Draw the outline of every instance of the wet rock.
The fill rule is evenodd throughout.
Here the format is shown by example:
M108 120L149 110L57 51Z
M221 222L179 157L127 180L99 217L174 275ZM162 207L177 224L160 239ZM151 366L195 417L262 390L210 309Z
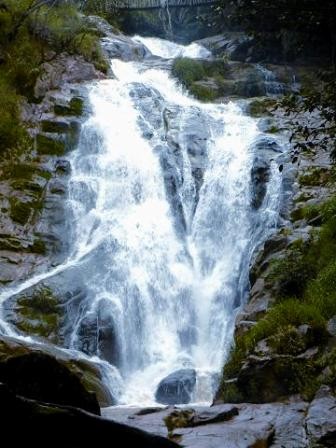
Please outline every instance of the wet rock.
M330 336L335 337L336 337L336 316L335 316L329 320L327 324L327 330Z
M147 431L153 434L165 437L168 437L168 431L164 420L172 411L172 407L162 407L156 412L147 412L148 408L136 408L114 407L102 408L102 416L107 419Z
M164 404L186 404L191 401L192 395L196 382L196 371L192 369L181 369L169 375L165 378L159 383L155 396L157 402Z
M57 160L55 165L56 173L56 174L61 175L69 175L71 171L71 166L69 161L67 160L60 159L58 160Z
M83 318L79 326L78 335L78 348L89 355L99 355L99 357L106 360L114 365L119 365L119 352L118 342L113 315L115 314L115 310L112 305L111 302L106 299L100 301L95 309L93 310Z
M259 209L263 203L267 190L267 183L269 180L270 172L270 168L268 163L264 160L257 157L253 163L253 167L251 171L251 182L252 186L251 197L251 204L254 209Z
M71 84L79 83L104 78L105 76L95 68L93 64L88 62L81 56L73 55L73 56L63 53L56 57L53 61L44 63L41 68L41 74L38 78L35 86L34 93L36 98L43 98L50 91L58 89L66 83Z
M332 393L330 388L326 386L322 386L315 397L310 406L307 417L307 429L310 439L315 446L332 447L336 446L336 398Z
M197 41L197 43L203 46L212 52L213 55L217 57L224 57L222 56L230 57L233 61L238 56L241 51L242 45L250 41L250 38L241 32L225 32L225 33L205 38Z

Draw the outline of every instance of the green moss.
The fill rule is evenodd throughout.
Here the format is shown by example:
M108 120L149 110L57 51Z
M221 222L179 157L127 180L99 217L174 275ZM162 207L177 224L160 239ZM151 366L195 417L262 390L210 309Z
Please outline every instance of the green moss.
M41 155L55 155L59 156L64 155L65 151L65 144L64 142L59 140L55 140L47 136L40 134L38 134L36 138L37 150L37 152Z
M208 87L194 83L189 87L189 89L191 94L201 101L205 102L209 102L213 101L216 97L214 90Z
M195 413L193 410L176 410L170 414L166 417L164 419L165 424L169 432L172 432L174 429L188 427L190 424L191 420Z
M281 354L286 353L286 347L293 336L292 331L293 327L297 327L304 324L310 325L317 339L322 341L325 334L325 320L318 308L311 304L303 303L295 299L289 299L273 306L263 319L262 319L245 334L236 339L236 345L230 354L229 359L223 370L224 375L224 379L232 378L237 375L246 356L249 352L253 351L259 341L263 339L271 338L270 343L274 348L279 347ZM290 347L290 351L294 350L298 350L300 346L299 338L297 336L296 347Z
M227 403L240 403L244 401L244 398L241 392L237 386L236 381L234 380L231 381L229 380L224 383L222 383L221 387L221 391L222 399Z
M226 380L237 376L248 354L258 354L257 347L258 342L265 339L268 345L274 353L285 357L284 366L279 360L275 361L267 374L270 378L274 376L274 388L278 382L282 382L288 393L295 393L299 392L307 399L311 399L321 383L327 383L321 371L326 367L330 367L334 361L333 355L328 354L327 344L326 321L336 315L336 197L332 197L321 206L307 207L301 212L304 217L321 216L322 226L320 230L313 233L311 238L306 244L301 240L289 247L285 258L274 263L271 269L270 277L277 292L277 300L264 317L246 333L235 340L236 344L230 354L228 363L224 366L222 384L222 395L227 398ZM311 346L319 346L319 354L308 360L295 357ZM309 327L308 333L302 334L297 328L306 323ZM335 369L328 368L330 385L335 378ZM246 385L257 390L260 384L255 383ZM245 399L249 392L245 390L243 394Z
M295 209L291 214L291 218L294 222L302 219L311 220L318 217L320 214L320 206L311 205L310 206L306 206L299 208Z
M33 243L30 248L30 250L31 252L36 254L45 255L47 252L47 248L45 242L41 239L39 238L35 238L37 239L34 239Z
M330 169L322 167L316 167L309 170L304 174L299 177L299 181L300 185L305 186L321 186L325 185L329 182L331 178L331 174L332 174Z
M18 238L14 237L10 235L1 235L0 238L0 250L6 250L14 252L18 252L23 250L22 241Z
M10 216L12 220L22 225L25 225L31 217L33 208L33 203L31 202L23 202L18 199L14 198L10 198Z
M56 115L67 116L80 116L83 114L84 110L84 103L83 99L78 97L73 97L75 98L72 98L68 105L64 105L56 104L54 107L54 111Z
M17 327L22 331L26 333L48 338L53 342L57 342L61 313L57 299L49 288L40 288L30 296L26 295L18 299L16 313L17 311L18 318Z
M271 110L275 108L276 102L274 99L268 98L265 98L261 99L257 99L250 102L248 108L248 113L252 116L257 118L262 116L269 115ZM274 127L276 129L275 132L278 132L278 129Z
M20 107L22 100L10 83L6 78L6 74L2 71L0 65L0 156L2 156L5 151L11 151L15 149L20 149L25 150L30 143L30 139L26 130L20 120Z
M283 259L276 261L272 264L271 270L268 276L275 286L276 293L279 298L288 297L302 297L306 286L307 282L316 275L316 265L314 265L306 254L307 249L303 245L302 241L300 241L290 249L288 256Z
M320 271L316 279L309 284L306 293L306 299L308 303L313 304L326 319L330 318L336 314L336 260L326 266L322 271Z
M63 133L68 131L69 129L69 125L68 123L55 121L49 120L43 120L41 123L41 128L43 132L59 133Z
M267 133L274 134L281 132L280 131L280 129L278 127L273 125L272 127L271 125L271 127L267 129Z
M204 64L201 62L193 59L187 58L176 58L173 65L172 70L172 74L179 79L180 82L187 87L190 87L194 82L202 79L206 77L206 72L204 68Z
M30 296L22 296L18 301L19 306L28 306L33 308L37 311L42 313L49 314L57 313L58 307L58 300L53 294L50 288L42 287L36 291Z
M276 334L269 337L268 342L269 346L278 354L285 354L296 355L300 353L306 349L307 343L304 336L298 331L296 327L292 325L288 325L280 328L276 333Z
M1 179L13 179L14 181L19 180L25 180L30 181L35 176L43 177L44 179L48 180L53 176L49 171L42 169L37 165L33 163L20 163L15 161L12 163L8 163L8 160L7 163L4 163L1 168L2 168Z

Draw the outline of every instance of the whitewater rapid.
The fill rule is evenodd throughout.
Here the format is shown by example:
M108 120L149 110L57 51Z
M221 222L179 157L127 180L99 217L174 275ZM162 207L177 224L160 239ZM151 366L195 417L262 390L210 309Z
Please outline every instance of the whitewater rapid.
M183 368L191 368L197 371L197 380L192 402L211 403L218 377L232 342L235 315L247 297L249 265L253 252L274 230L277 223L281 184L281 175L276 161L270 161L270 179L262 206L256 211L251 205L251 171L256 158L256 140L262 135L256 120L245 115L237 102L222 104L204 104L191 97L179 83L171 77L169 68L152 68L149 62L125 62L115 59L110 63L115 78L94 83L89 88L91 115L82 127L79 145L69 158L72 167L68 204L72 226L72 249L67 261L50 272L37 276L5 294L3 298L73 267L82 272L89 298L79 315L74 316L71 340L67 348L80 353L84 351L83 340L88 319L103 312L113 331L113 346L103 352L98 348L90 355L115 365L111 371L118 376L118 404L147 406L154 403L157 385L166 375ZM143 38L136 36L135 41L144 43L153 55L167 60L177 57L210 58L210 52L197 44L184 46L153 38ZM7 324L2 323L8 333L14 332Z

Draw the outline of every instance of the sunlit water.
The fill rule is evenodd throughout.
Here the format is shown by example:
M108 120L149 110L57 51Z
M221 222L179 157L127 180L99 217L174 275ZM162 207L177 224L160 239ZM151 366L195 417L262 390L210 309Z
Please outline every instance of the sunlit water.
M93 113L83 126L79 146L70 157L72 168L69 201L73 223L73 249L67 262L51 271L33 278L2 295L2 299L74 266L84 271L91 301L84 311L87 316L103 303L113 322L117 343L113 349L119 352L118 366L109 368L107 361L101 361L110 385L121 404L149 405L155 402L155 390L161 379L178 369L189 367L197 370L197 382L193 402L211 402L216 385L216 379L231 344L235 316L247 293L249 264L253 251L273 230L277 221L281 179L277 165L273 161L267 193L261 208L256 212L251 205L251 170L256 155L253 143L260 134L255 120L244 115L237 104L203 104L190 97L170 76L168 70L151 69L139 62L125 62L114 60L110 63L116 78L95 83L89 88L89 99ZM144 43L153 54L167 59L182 56L201 58L210 57L207 50L194 43L186 47L158 39L135 37L137 41ZM78 355L81 351L81 326L85 315L75 317L70 347ZM173 198L167 190L165 167L161 160L168 160L178 187ZM195 169L202 171L202 181L199 185L195 179ZM3 322L3 331L13 335L12 328ZM204 129L204 137L201 147L197 139ZM204 151L195 152L195 141ZM98 351L94 360L100 362Z

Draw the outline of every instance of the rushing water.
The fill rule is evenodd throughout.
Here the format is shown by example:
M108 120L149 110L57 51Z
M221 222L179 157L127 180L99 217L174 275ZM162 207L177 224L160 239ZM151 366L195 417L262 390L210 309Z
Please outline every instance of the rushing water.
M20 286L15 292L73 267L82 272L89 300L74 319L69 349L84 351L85 324L89 317L103 312L113 331L113 346L91 353L116 364L122 380L118 382L120 404L153 404L157 384L167 375L186 366L197 370L197 382L193 402L210 402L214 391L215 380L232 341L234 318L247 293L249 265L254 249L271 233L277 223L281 178L276 161L270 161L270 176L266 195L260 208L256 211L251 204L251 171L258 156L255 142L261 137L256 120L244 115L238 104L203 104L190 97L170 75L168 68L154 69L149 62L126 62L112 60L111 65L116 78L97 82L90 87L88 94L93 113L83 126L79 146L70 157L72 172L70 183L69 206L73 232L73 250L68 261L51 272L40 275ZM167 59L182 56L208 58L210 52L195 44L186 47L158 39L137 37L153 54Z

